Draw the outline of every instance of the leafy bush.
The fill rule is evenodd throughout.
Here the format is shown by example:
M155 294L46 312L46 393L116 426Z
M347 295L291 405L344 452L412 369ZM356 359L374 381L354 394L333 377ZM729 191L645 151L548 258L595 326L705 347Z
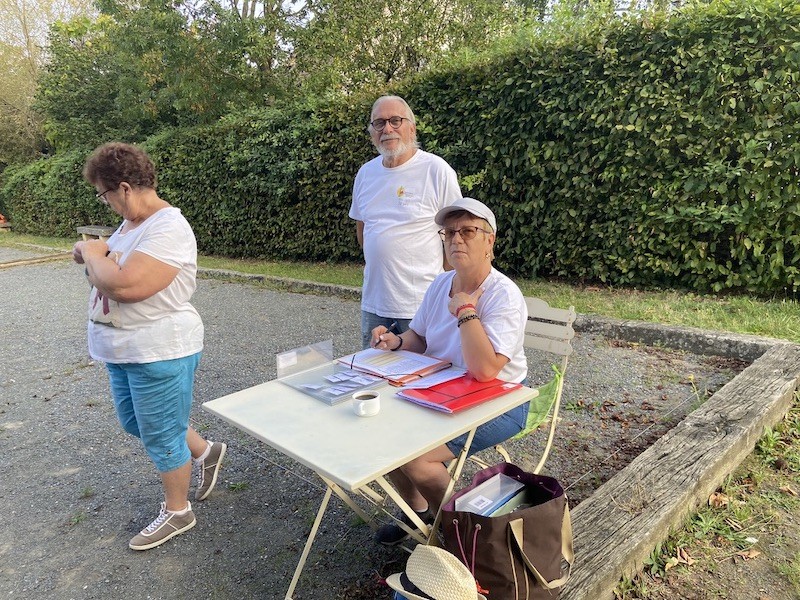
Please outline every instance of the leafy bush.
M52 158L38 161L24 168L15 168L6 181L0 201L8 211L5 215L13 222L15 232L68 237L76 236L76 227L88 224L98 224L113 225L118 219L115 215L111 215L106 207L95 198L95 190L82 179L82 170L85 159L90 150L82 149L61 154Z
M498 266L518 276L558 276L627 285L666 285L705 291L741 290L763 294L796 293L800 287L800 90L800 6L792 0L718 0L671 14L592 21L556 36L535 34L412 80L391 91L406 97L417 113L419 137L426 149L442 155L458 171L464 192L485 201L496 210L501 230L497 247ZM365 90L360 96L238 113L209 126L169 130L145 142L159 166L162 195L185 211L203 252L241 257L347 261L360 256L348 212L353 179L359 166L374 155L365 128L375 90ZM0 195L20 231L62 235L100 214L83 206L86 185L79 182L82 155L76 151L33 165L12 175Z

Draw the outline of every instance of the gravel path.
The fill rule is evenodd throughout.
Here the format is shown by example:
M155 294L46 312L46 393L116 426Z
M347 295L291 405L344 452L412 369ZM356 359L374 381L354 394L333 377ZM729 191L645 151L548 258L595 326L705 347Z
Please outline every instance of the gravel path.
M322 486L313 473L202 411L200 403L275 377L275 353L330 338L338 355L358 350L359 305L351 300L273 291L261 286L201 279L194 301L206 324L206 348L197 379L193 425L205 435L229 443L229 453L216 490L207 501L194 504L199 526L161 547L141 554L127 549L127 541L156 515L161 496L159 479L138 442L119 429L110 400L104 367L91 361L86 352L85 309L88 287L79 266L63 261L0 270L2 341L0 345L0 492L0 598L117 599L283 598L322 495ZM572 505L580 501L685 414L710 391L723 385L743 364L586 337L577 337L566 388L564 417L547 470L566 484ZM401 569L405 555L401 550L378 548L371 543L371 531L337 501L331 502L295 596L299 599L389 599L376 578ZM536 435L508 445L515 462L531 467L543 436ZM529 355L532 380L542 382L549 372L543 357ZM24 251L0 248L0 263L36 255Z

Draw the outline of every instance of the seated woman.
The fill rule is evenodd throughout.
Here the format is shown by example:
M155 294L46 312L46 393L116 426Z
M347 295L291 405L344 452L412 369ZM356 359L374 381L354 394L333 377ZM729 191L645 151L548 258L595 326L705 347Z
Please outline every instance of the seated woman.
M435 222L443 227L440 234L444 242L446 256L453 269L438 276L427 291L420 307L410 324L410 329L398 336L379 326L372 331L372 345L378 349L391 350L403 349L434 356L466 369L476 380L485 381L497 378L512 382L523 382L528 374L523 344L527 308L521 291L510 279L492 267L493 249L497 228L494 214L485 204L470 198L463 198L436 213ZM413 460L390 473L390 478L403 498L420 516L424 522L431 523L445 493L450 477L444 463L454 459L466 443L466 434ZM474 453L504 441L523 429L527 418L528 402L478 427L469 452ZM393 546L407 538L408 534L395 523L382 526L376 534L376 542ZM410 525L411 520L403 516L402 521Z

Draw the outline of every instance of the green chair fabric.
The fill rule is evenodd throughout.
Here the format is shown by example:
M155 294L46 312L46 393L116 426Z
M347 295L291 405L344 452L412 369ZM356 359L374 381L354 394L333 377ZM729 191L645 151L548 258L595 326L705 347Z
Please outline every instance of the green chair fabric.
M551 367L555 373L554 377L547 383L538 388L539 394L537 397L530 401L529 409L525 428L510 439L520 439L539 428L540 425L547 419L556 400L559 389L559 384L563 377L563 373L555 364Z

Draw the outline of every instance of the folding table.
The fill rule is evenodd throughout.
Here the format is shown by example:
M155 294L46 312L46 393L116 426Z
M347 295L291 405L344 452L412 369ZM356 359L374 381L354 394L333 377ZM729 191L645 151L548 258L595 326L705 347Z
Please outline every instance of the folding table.
M479 425L537 396L539 391L524 387L460 413L451 415L418 406L395 396L397 388L384 384L375 389L381 393L381 411L373 417L360 417L354 414L350 401L331 406L278 380L274 380L204 403L205 409L316 472L327 488L285 598L291 599L332 493L336 495L375 529L376 523L348 494L361 494L377 503L383 503L383 497L367 484L377 484L423 532L412 534L419 542L427 542L432 530L422 522L386 479L388 472L464 433L468 433L467 449ZM447 493L448 498L466 457L466 447L453 470L453 479ZM330 365L322 365L319 370L330 369Z

